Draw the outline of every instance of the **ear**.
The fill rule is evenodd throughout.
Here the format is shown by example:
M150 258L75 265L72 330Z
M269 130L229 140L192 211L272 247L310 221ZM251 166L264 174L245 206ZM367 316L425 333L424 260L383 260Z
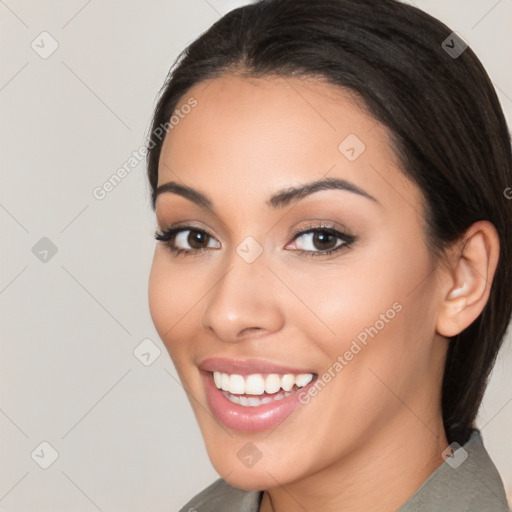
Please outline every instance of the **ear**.
M442 300L437 320L436 329L438 333L446 337L451 337L457 335L472 323L480 314L486 305L499 258L500 243L498 234L493 224L488 221L478 221L468 228L462 240L455 245L448 266Z

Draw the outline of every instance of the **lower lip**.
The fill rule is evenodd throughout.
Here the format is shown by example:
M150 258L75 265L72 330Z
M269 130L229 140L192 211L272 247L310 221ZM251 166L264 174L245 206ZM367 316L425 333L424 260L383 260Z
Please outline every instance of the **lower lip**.
M315 382L315 379L305 386L287 397L257 406L243 406L232 402L224 396L223 392L217 388L214 382L212 373L208 372L203 372L203 377L205 382L207 399L211 410L215 417L225 426L231 429L247 432L252 432L261 431L273 428L286 419L301 403L299 402L298 395Z

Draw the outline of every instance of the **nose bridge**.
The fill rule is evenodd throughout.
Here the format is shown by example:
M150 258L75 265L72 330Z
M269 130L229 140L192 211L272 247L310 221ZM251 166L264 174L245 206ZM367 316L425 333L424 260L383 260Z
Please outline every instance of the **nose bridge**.
M201 322L204 328L210 328L224 341L237 341L244 330L249 328L272 332L280 329L282 320L282 313L275 289L274 277L267 267L267 261L260 249L258 255L256 246L253 240L245 240L233 251L225 270L207 294L203 305Z

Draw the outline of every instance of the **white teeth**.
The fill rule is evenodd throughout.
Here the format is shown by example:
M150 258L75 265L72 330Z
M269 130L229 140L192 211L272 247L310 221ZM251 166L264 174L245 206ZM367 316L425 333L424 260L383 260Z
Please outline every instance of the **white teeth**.
M234 402L232 403L240 404L240 399L242 398L235 395L231 395L230 393L229 397L230 401Z
M258 395L263 394L265 390L264 387L264 380L262 376L258 374L248 375L245 381L245 394Z
M246 396L244 395L240 396L232 394L228 392L223 392L224 396L233 403L241 405L245 407L256 407L260 405L269 403L273 401L278 401L293 394L292 390L287 392L280 391L272 396L273 397L268 396L261 398L254 396Z
M224 391L229 391L229 383L230 379L228 374L221 373L221 389L226 390Z
M272 394L276 392L280 389L281 379L279 375L275 374L270 374L266 377L265 382L265 391L270 394Z
M255 397L249 397L248 400L248 405L251 406L256 406L260 405L261 402L260 399L259 399Z
M279 399L289 395L294 386L298 388L306 386L313 378L313 374L286 374L282 375L276 374L269 374L265 377L260 374L253 374L245 376L237 374L228 374L221 372L213 371L213 377L216 387L233 395L252 395L256 396L261 395L266 392L268 394L275 394L282 389L285 393L272 398ZM247 397L240 397L240 402L234 402L250 406L256 402L254 401L250 404ZM267 401L263 402L259 399L257 406L261 403L268 403Z
M295 383L295 378L293 374L285 374L281 379L281 387L286 391L290 391Z
M234 374L229 377L229 387L228 391L229 391L234 394L244 394L245 390L245 383L244 378L240 375Z
M272 397L268 396L261 398L254 396L246 397L248 396L240 396L234 395L228 392L224 392L224 394L231 402L247 407L256 407L260 405L269 403L273 401L280 400L289 395L293 393L287 392L285 393L281 391L273 396Z
M300 374L295 377L295 384L299 387L303 387L309 383L312 380L313 376L312 374Z

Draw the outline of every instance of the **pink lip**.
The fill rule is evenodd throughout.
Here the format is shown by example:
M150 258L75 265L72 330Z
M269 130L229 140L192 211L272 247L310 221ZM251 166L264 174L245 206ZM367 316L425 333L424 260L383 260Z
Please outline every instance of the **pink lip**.
M207 399L210 409L214 415L224 426L237 431L250 432L262 431L273 428L283 421L300 405L299 394L315 383L315 378L306 386L287 397L254 407L241 405L233 403L224 396L223 391L217 388L213 379L213 371L219 371L227 373L245 375L257 373L266 374L271 373L286 374L315 373L308 370L299 370L263 361L251 360L232 360L217 358L212 358L203 361L200 365L202 375L205 386Z
M268 374L272 373L279 374L293 374L316 373L310 369L294 369L283 365L272 363L267 361L252 359L230 359L226 358L212 357L204 360L199 364L199 368L205 371L210 372L217 371L230 374L248 375L253 374Z

